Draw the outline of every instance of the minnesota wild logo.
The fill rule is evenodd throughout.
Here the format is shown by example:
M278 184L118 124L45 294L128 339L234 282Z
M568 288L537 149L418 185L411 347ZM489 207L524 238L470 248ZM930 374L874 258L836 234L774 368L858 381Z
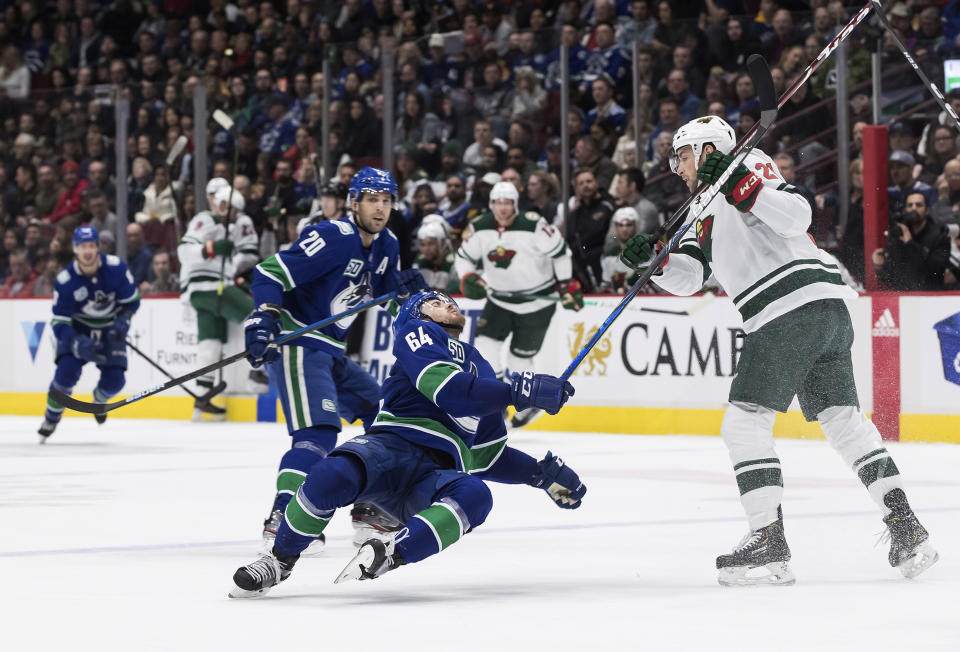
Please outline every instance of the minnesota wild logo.
M709 123L712 119L712 117L708 116L704 117L697 120L697 123L704 124Z
M714 220L714 216L712 214L704 218L698 219L695 225L695 231L699 247L708 261L712 261L711 251L712 247L712 231Z
M495 267L504 269L508 268L517 252L513 250L506 249L499 245L495 250L491 251L487 254L487 259L493 263Z

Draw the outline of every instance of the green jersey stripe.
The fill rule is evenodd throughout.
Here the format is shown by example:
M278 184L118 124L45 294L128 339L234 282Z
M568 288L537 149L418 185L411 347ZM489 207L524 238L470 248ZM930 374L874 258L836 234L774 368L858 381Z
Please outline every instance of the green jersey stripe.
M733 299L734 304L739 304L744 298L769 281L789 268L801 265L817 265L827 269L838 270L837 265L825 263L818 259L798 259L789 262L777 268L761 278L743 291Z
M473 462L470 472L478 472L487 470L497 461L506 447L508 437L504 436L503 438L475 446L470 449Z
M817 283L825 283L846 286L838 271L828 271L824 269L801 269L791 273L766 288L738 307L744 322L754 317L769 305L775 301L803 287Z
M139 291L140 290L136 290L133 295L127 298L123 299L118 299L118 303L130 303L141 299L141 295Z
M286 269L279 260L278 256L274 255L260 263L257 267L263 274L283 287L284 292L294 289L294 284L288 274Z
M460 437L439 422L428 418L414 418L398 417L388 412L381 410L375 419L374 423L385 423L413 429L435 436L455 446L459 456L460 468L468 472L472 467L472 453Z
M293 469L282 469L278 474L276 484L278 494L286 493L291 494L295 494L306 478L306 473Z
M451 363L443 361L435 361L423 369L418 376L415 383L418 390L426 397L436 404L436 395L443 386L457 373L462 372L461 368Z
M299 364L298 357L299 347L293 346L286 347L288 355L287 381L288 391L293 396L288 396L288 400L294 408L299 430L307 426L307 421L304 415L304 406L302 401L299 383Z
M307 325L293 317L286 309L281 309L281 330L282 334L286 334L302 328ZM337 348L346 350L346 343L326 334L315 331L303 333L300 337L305 337L322 341Z

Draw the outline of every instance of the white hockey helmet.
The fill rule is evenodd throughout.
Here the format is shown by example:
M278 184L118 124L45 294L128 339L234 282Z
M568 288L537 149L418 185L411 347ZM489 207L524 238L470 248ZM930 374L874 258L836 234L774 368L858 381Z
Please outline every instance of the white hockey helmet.
M519 193L515 185L512 182L498 181L491 190L489 197L489 207L491 211L494 209L494 202L499 199L509 199L514 202L515 210L517 210L519 203Z
M225 179L221 177L214 177L207 182L206 189L206 193L208 196L215 195L222 188L229 187L229 182Z
M428 222L424 221L419 228L417 232L417 240L436 239L442 256L449 252L450 244L446 230L442 225L435 221Z
M631 222L637 227L639 224L639 215L635 208L628 206L619 208L613 215L612 222L616 224Z
M238 212L242 212L245 207L245 201L241 193L235 190L231 194L231 188L228 183L226 186L218 189L214 197L214 204L215 208L219 209L221 203L226 202L231 202L232 207L237 209Z
M736 139L734 130L726 121L717 116L705 116L686 123L675 132L672 143L673 151L670 161L671 170L676 173L678 164L677 154L679 150L686 146L692 146L695 162L698 167L700 158L704 145L709 144L713 145L717 151L728 155L736 145Z
M449 222L445 218L438 214L434 213L435 214L430 214L424 217L421 222L421 229L425 225L431 224L440 227L444 233L444 237L449 238L452 234L452 228Z

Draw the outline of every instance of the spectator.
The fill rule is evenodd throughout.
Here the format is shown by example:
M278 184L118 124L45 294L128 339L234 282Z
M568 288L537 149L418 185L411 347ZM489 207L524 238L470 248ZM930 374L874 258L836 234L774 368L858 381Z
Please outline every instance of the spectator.
M687 122L695 118L700 105L701 99L689 91L689 85L687 79L687 73L683 70L675 68L668 75L666 81L666 88L667 96L675 99L680 110L681 118L681 122Z
M606 248L601 261L602 277L600 291L606 293L623 294L629 286L628 279L635 273L618 259L627 240L638 232L638 223L639 217L635 209L629 206L625 206L616 210L611 220L614 236Z
M651 42L657 27L657 22L650 14L650 4L648 0L633 0L630 4L630 17L620 17L620 26L617 37L618 44L626 51L632 51L633 43L637 41L644 45Z
M889 206L891 213L903 213L906 197L911 192L923 193L927 200L926 206L932 206L937 200L936 190L927 184L915 179L914 172L916 165L914 157L908 152L901 150L891 152L888 163L888 171L891 186L888 188Z
M562 25L561 40L568 50L568 70L572 85L581 81L586 71L586 61L589 54L585 47L580 44L579 28L575 23L569 22ZM548 54L546 58L546 69L544 86L548 91L558 89L560 85L560 49L558 48Z
M268 102L267 121L263 126L263 133L259 141L261 151L276 154L281 154L294 144L296 139L296 134L299 124L288 110L289 104L288 98L282 94L274 94Z
M960 161L953 159L946 163L943 170L944 188L932 210L932 217L935 222L942 225L953 224L960 224Z
M80 168L79 164L71 159L61 165L61 174L65 187L58 197L56 205L53 211L44 217L44 221L51 223L56 223L66 218L71 220L81 212L82 204L82 194L87 186L87 181L79 177Z
M26 227L24 237L24 251L31 267L35 267L40 258L48 253L47 246L43 238L43 232L42 223L37 220L31 220Z
M611 79L614 84L620 84L626 80L629 69L629 60L627 56L616 42L614 29L610 23L599 21L594 31L595 47L587 56L587 69L586 74L588 79L595 79L605 74Z
M750 55L762 51L760 42L745 23L743 19L738 17L730 17L721 36L718 29L712 27L709 32L711 52L726 72L732 73L745 68L746 60Z
M513 97L513 104L510 118L515 121L521 119L533 121L538 121L542 118L547 99L547 95L541 85L533 68L529 66L521 66L515 69L516 87Z
M438 214L454 229L460 231L466 227L468 214L470 207L469 195L466 189L466 178L462 175L457 174L447 177L445 185L445 195L438 205Z
M559 183L552 173L540 169L532 171L527 181L527 193L530 209L544 217L549 224L558 225L558 220L562 225L562 216L559 212Z
M865 278L864 261L864 242L863 184L862 159L856 159L849 164L850 192L850 197L845 230L841 233L838 232L839 246L838 258L853 278L862 286Z
M680 111L680 106L676 99L669 97L661 99L658 109L659 122L651 133L647 146L647 156L648 160L652 160L654 156L654 145L656 139L662 131L667 131L674 132L684 124L684 120Z
M608 74L604 73L592 83L591 94L596 105L587 113L585 126L589 129L598 119L606 118L613 124L618 134L622 134L626 125L627 117L627 111L613 100L614 88L614 83Z
M442 124L437 116L426 109L424 97L419 92L407 92L405 100L403 113L397 120L394 135L395 145L407 142L416 143L419 152L428 156L433 155L444 136Z
M574 151L574 155L578 167L590 169L595 182L602 189L609 188L617 171L616 165L601 151L595 139L591 136L581 136L577 141Z
M178 213L174 192L176 188L169 181L168 174L165 166L161 165L156 168L152 182L144 192L144 201L142 209L135 214L135 221L141 224L154 220L161 222L175 219Z
M143 208L145 200L144 193L152 181L153 166L146 158L138 156L134 158L131 167L132 182L128 184L128 213L135 214Z
M647 180L644 191L645 196L661 211L669 218L682 205L686 198L685 183L671 170L669 161L673 151L672 145L673 133L668 131L660 134L657 139L657 155L656 160L645 164L644 172Z
M898 291L935 291L943 288L944 272L950 257L950 240L943 227L928 218L928 207L925 195L920 192L911 192L906 196L905 212L891 220L886 249L876 249L872 256L878 277L888 288Z
M31 163L22 163L17 165L15 174L16 196L16 208L11 207L10 212L16 216L23 215L26 208L30 207L35 209L37 201L36 198L38 192L37 175L37 168Z
M113 182L110 181L106 165L100 161L92 161L89 165L87 174L88 184L85 194L88 195L94 192L101 192L107 197L108 201L112 204L116 195L116 188Z
M95 191L87 194L86 200L89 216L88 223L92 226L101 234L107 231L115 233L117 229L118 223L117 217L113 212L109 210L108 199L102 192Z
M0 92L4 93L7 98L14 100L23 100L28 97L31 87L31 75L30 71L21 58L20 50L14 45L8 45L3 48L2 59L0 59Z
M158 251L153 256L151 266L154 282L146 281L140 285L141 295L148 296L162 294L174 294L179 293L180 289L179 283L177 275L172 272L171 265L170 254L166 251Z
M133 276L135 285L139 287L148 279L152 258L152 252L146 247L143 229L139 223L131 223L126 226L127 240L127 258L126 262L130 272Z
M483 85L474 89L474 108L483 118L489 121L494 132L505 135L507 131L507 124L511 117L513 106L513 89L502 79L502 72L498 62L488 62L483 67Z
M634 224L637 232L648 233L653 233L660 224L659 212L656 206L642 194L645 186L645 178L640 169L633 167L620 170L617 177L615 199L616 197L618 207L632 207L636 213Z
M794 28L793 18L789 10L783 9L777 9L773 15L771 26L773 31L764 42L764 52L766 60L770 62L779 61L784 50L791 46L801 44L799 32Z
M33 296L33 291L37 276L28 261L26 251L18 250L9 255L10 274L0 289L0 298L17 298Z
M32 296L37 297L52 297L54 294L56 277L60 270L56 257L50 256L38 262L42 272L37 277L32 292Z
M507 144L499 138L495 137L492 128L491 123L484 119L475 121L473 132L474 136L474 142L469 145L463 155L463 163L473 167L477 167L483 165L483 149L489 145L493 145L505 153L507 148Z
M585 292L593 292L597 289L602 278L601 262L606 236L614 210L613 204L597 180L590 168L578 167L573 175L576 206L565 222L565 236L573 254L574 273L583 286Z
M6 228L4 232L4 237L2 247L0 250L0 283L3 283L10 274L10 257L23 246L17 231L15 228Z

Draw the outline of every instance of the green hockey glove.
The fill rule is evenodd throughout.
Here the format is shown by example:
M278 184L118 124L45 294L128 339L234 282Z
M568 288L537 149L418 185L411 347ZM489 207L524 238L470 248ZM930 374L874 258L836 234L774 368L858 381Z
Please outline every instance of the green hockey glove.
M487 293L485 285L481 281L480 275L475 273L471 273L464 276L460 282L461 292L467 299L482 299L486 297Z
M736 167L725 183L720 187L720 191L724 193L727 203L744 213L750 212L763 185L760 177L747 169L741 162ZM734 157L718 152L711 152L697 170L698 179L708 184L715 184L734 161Z

